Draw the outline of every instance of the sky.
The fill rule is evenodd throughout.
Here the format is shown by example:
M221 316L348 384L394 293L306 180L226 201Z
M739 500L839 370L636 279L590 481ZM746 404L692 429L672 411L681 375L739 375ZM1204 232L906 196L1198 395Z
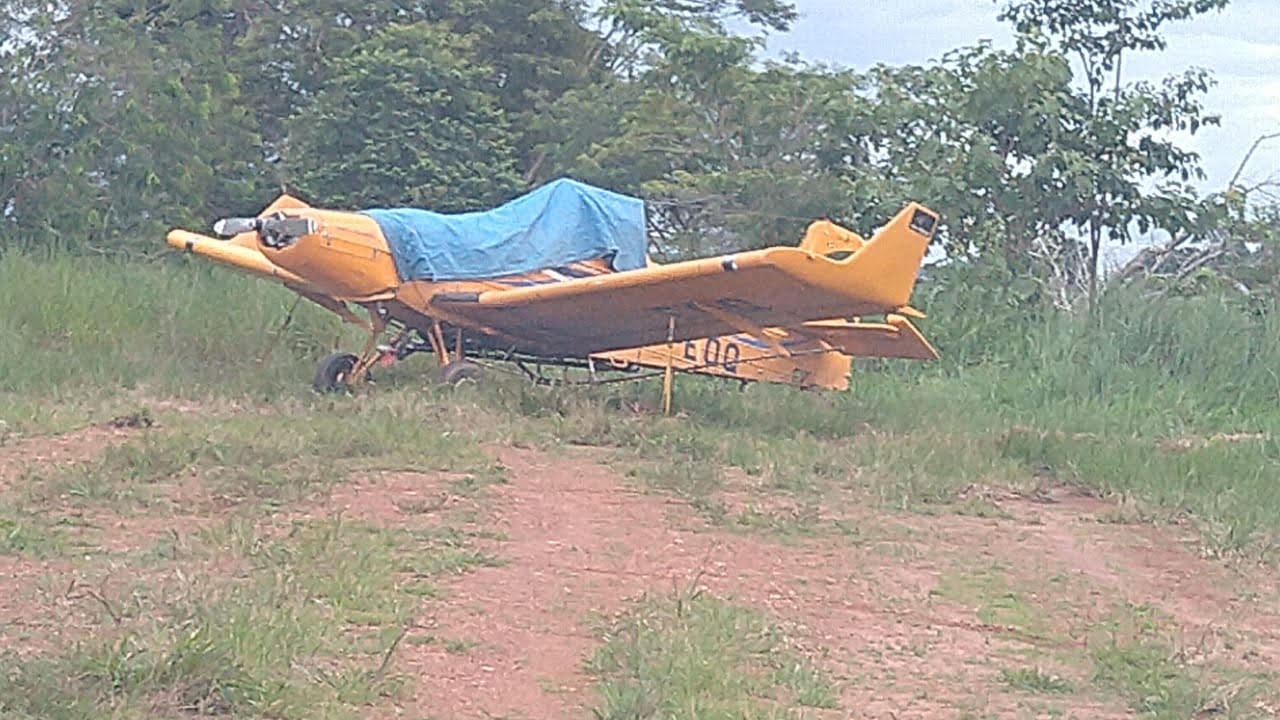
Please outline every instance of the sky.
M1209 69L1218 83L1203 100L1207 112L1222 115L1221 127L1208 127L1182 144L1200 154L1207 178L1198 184L1207 193L1226 187L1256 137L1280 131L1280 0L1235 0L1224 10L1166 26L1168 48L1164 52L1139 54L1127 62L1130 80L1155 80L1193 66ZM794 51L807 60L862 70L877 64L917 64L940 58L948 50L989 39L998 47L1012 47L1012 37L1007 25L996 20L1000 5L993 0L792 0L801 16L788 32L770 37L769 55ZM1280 175L1280 141L1280 137L1264 145L1250 162L1243 177L1258 180Z

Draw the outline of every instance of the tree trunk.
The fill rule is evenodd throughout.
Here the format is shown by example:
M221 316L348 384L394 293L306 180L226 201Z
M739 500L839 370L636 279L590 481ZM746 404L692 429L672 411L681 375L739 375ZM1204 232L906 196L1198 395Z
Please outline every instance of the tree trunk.
M1102 227L1097 217L1090 219L1090 252L1088 260L1088 301L1090 316L1095 322L1100 318L1099 305L1099 281L1100 249L1102 233Z

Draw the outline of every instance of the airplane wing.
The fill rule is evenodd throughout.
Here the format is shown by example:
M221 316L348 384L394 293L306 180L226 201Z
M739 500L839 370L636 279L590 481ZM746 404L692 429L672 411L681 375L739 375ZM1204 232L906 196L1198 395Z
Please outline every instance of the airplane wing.
M935 213L913 202L853 254L841 260L795 247L778 247L535 286L467 293L441 292L417 300L451 320L485 328L551 355L575 356L667 342L669 322L673 321L675 341L739 333L762 335L765 327L796 327L809 321L895 312L905 308L938 219Z

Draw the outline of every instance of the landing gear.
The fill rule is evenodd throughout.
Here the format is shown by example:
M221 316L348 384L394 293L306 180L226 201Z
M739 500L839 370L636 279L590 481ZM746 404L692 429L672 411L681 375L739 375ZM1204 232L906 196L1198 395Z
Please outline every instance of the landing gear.
M477 381L482 374L481 366L465 358L462 331L457 329L451 353L440 323L435 320L428 329L421 329L416 332L425 342L411 338L412 329L388 318L386 312L379 308L370 308L369 340L359 355L347 353L335 353L326 357L318 364L312 387L319 393L346 392L366 378L374 365L389 366L419 352L432 352L436 357L439 368L437 377L442 384L457 385L465 381ZM385 333L390 335L386 344L379 344Z
M453 386L469 381L473 382L478 381L484 371L480 365L464 359L456 359L440 367L439 372L439 379L442 384Z
M313 387L317 392L325 393L347 392L351 387L352 375L359 359L355 355L347 353L334 353L327 356L319 362L313 382Z

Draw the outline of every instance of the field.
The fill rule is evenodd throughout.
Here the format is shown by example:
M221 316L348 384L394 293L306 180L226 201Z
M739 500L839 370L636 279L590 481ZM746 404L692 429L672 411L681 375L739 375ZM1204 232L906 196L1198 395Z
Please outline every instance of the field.
M1023 316L984 286L921 291L925 330L947 358L938 364L861 367L849 394L817 394L680 377L674 418L658 414L656 384L540 388L501 374L453 389L432 384L428 359L416 358L349 396L318 397L308 390L314 358L358 339L321 311L302 305L284 325L293 298L281 289L198 266L0 254L0 717L539 718L1271 718L1280 713L1280 374L1280 330L1273 312L1250 313L1210 298L1110 297L1101 327L1075 316Z

